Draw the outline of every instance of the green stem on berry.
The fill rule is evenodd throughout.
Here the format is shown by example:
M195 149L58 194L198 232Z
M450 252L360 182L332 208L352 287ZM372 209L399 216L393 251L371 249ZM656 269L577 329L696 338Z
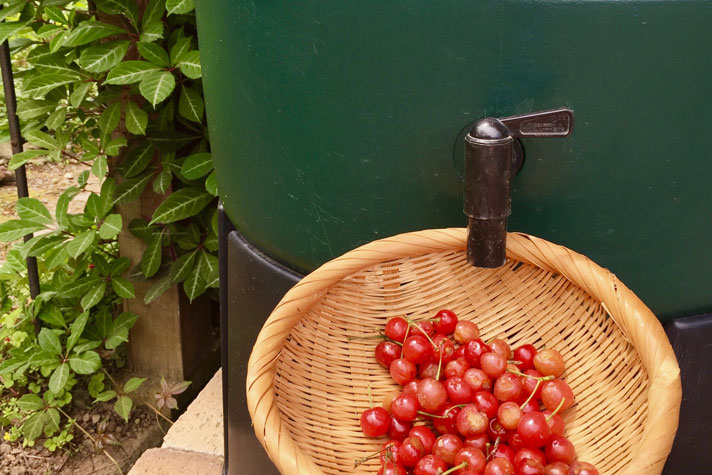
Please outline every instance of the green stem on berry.
M517 360L508 360L507 363L509 364L513 364L518 365L522 364L522 362Z
M559 410L560 410L564 403L566 399L567 398L563 397L562 398L559 404L555 410L549 415L546 418L547 423Z
M469 466L467 462L462 462L462 463L449 469L441 474L442 475L447 475L452 473L460 469L465 469Z
M444 411L442 415L436 415L432 414L422 411L417 411L417 414L433 418L447 418L450 411L456 408L461 408L469 404L458 404L460 405L456 405L452 406L445 411Z
M498 436L495 441L495 442L491 451L487 450L488 453L485 460L488 461L494 454L497 451L499 443L501 438ZM489 447L489 444L487 444L487 447Z
M531 375L526 374L516 370L508 369L506 371L511 373L517 375L529 378L535 379L539 381L546 381L551 380L556 378L552 375L539 377Z
M537 379L535 387L527 399L520 407L523 410L531 400L538 389L542 381Z
M424 335L434 348L437 348L437 346L426 332L420 327L411 320L406 318L406 320L408 324L408 328L413 327L414 327L418 330ZM407 336L407 331L406 334ZM405 338L404 341L405 343Z
M380 456L383 451L386 450L390 451L390 444L389 446L367 456L361 458L355 459L354 464L354 468L355 468L369 460L371 460Z
M443 343L441 340L439 348L439 358L438 369L436 375L436 381L439 381L442 365L442 361L443 353L442 355L443 347Z

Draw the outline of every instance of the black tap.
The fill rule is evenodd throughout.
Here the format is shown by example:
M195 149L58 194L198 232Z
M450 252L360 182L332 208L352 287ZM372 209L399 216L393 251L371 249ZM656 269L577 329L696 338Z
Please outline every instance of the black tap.
M474 266L479 267L494 268L502 266L506 259L506 244L507 220L511 212L511 180L522 164L523 152L520 143L514 138L535 137L567 137L573 129L573 111L565 108L560 109L498 119L494 118L484 118L475 123L465 138L465 173L464 212L468 217L467 261Z

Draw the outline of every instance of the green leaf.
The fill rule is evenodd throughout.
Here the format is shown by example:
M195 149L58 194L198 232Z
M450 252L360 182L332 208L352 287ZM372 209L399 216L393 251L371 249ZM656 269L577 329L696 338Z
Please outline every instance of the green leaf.
M79 66L83 69L90 72L97 73L107 71L119 64L127 52L130 42L128 41L113 41L111 42L92 46L84 50L76 61Z
M53 408L49 408L46 412L46 426L44 430L47 437L59 430L60 417L57 409Z
M172 178L172 174L170 171L163 169L158 175L152 184L152 188L155 193L160 194L165 194L168 190L171 184Z
M104 148L107 155L112 156L117 156L122 148L126 146L127 142L126 137L117 137L112 139L106 144Z
M93 351L87 351L77 355L71 356L68 361L71 368L75 373L83 375L91 374L97 371L101 368L101 360L99 354Z
M160 22L162 18L165 11L165 0L150 0L144 11L142 19L142 28L145 29L147 25L149 25L155 22Z
M49 47L49 51L52 53L59 51L63 47L66 40L69 35L69 30L60 32L56 35L50 40Z
M203 269L204 263L202 259L198 258L194 267L189 274L187 278L183 283L183 289L191 302L198 296L202 294L206 290L208 283L204 277L205 270Z
M102 137L108 137L118 125L121 117L121 102L117 101L106 107L106 108L102 113L98 120L99 127L102 132Z
M205 188L211 195L216 196L218 195L218 192L216 180L216 172L213 170L207 178L205 182Z
M120 14L125 16L134 26L138 26L138 13L137 2L134 0L95 0L95 3L99 9L107 13L114 15Z
M167 53L162 47L157 44L148 42L138 42L137 45L140 55L146 60L158 66L165 67L169 67L171 64Z
M175 79L172 73L165 71L154 71L145 77L141 82L139 86L139 90L142 96L148 100L154 107L168 97L175 87Z
M175 283L182 282L187 278L194 266L197 250L180 256L177 260L172 263L170 270L170 282Z
M11 220L0 224L0 242L9 242L17 240L31 233L41 230L46 227L42 224L38 224L37 222L24 220Z
M108 390L101 393L96 397L95 401L98 402L105 402L110 400L114 398L118 394L114 391L112 390Z
M144 61L124 61L117 65L110 71L104 84L115 84L120 85L136 83L153 74L158 72L162 72L159 67L151 63Z
M135 298L135 292L133 284L128 280L123 278L117 277L112 277L111 282L113 288L117 295L120 297L127 299Z
M149 277L154 276L160 267L162 257L161 253L162 249L162 234L155 234L150 240L142 256L141 263L141 270L144 276Z
M149 171L140 176L123 181L116 189L114 196L114 203L118 204L133 201L139 197L150 180L153 177L154 171Z
M179 111L180 115L189 120L194 122L201 123L204 111L204 103L201 95L192 89L184 87L182 87L179 102Z
M148 120L148 116L146 112L139 108L139 107L134 101L128 101L127 104L125 120L126 127L129 132L136 135L144 135Z
M100 155L95 159L91 169L92 174L98 178L103 178L106 174L108 170L108 161L106 156Z
M100 279L97 277L84 277L68 283L61 287L59 293L64 297L69 298L78 296L87 293L94 285L98 283Z
M138 318L136 314L129 312L123 312L115 317L112 327L112 331L120 328L124 328L129 331L133 326Z
M164 27L162 22L158 21L154 21L146 25L140 35L140 42L153 42L159 40L163 38L163 31Z
M135 377L131 378L127 381L126 382L123 387L123 392L126 393L132 392L139 388L140 387L142 383L146 381L146 378L142 378Z
M76 258L83 252L87 250L95 242L96 236L96 231L92 230L89 230L81 232L75 238L68 242L66 247L68 255L71 257Z
M32 149L34 150L27 150L14 155L12 157L8 164L8 168L11 170L15 170L21 166L25 164L31 160L38 157L47 155L49 151L44 149L40 150Z
M56 101L42 100L22 100L17 107L17 115L22 120L30 120L36 118L53 111L56 109L57 105Z
M60 86L78 81L80 77L77 73L71 74L67 71L62 73L44 73L33 77L23 84L23 94L29 97L38 98L43 97L52 90Z
M52 250L48 254L45 259L45 266L50 270L55 270L60 266L66 263L68 257L65 246L61 246L57 248Z
M64 41L63 46L68 47L81 46L112 35L127 34L125 30L116 26L90 20L81 22L80 24L68 33Z
M17 0L8 3L10 4L3 8L0 12L0 21L8 17L8 16L12 16L18 13L25 8L26 4L26 0Z
M68 23L66 18L62 12L58 7L50 6L45 6L44 11L48 18L58 23L67 25Z
M111 262L110 269L110 273L112 276L119 275L129 268L131 264L131 260L126 257L121 257L116 259Z
M154 146L149 142L144 142L139 146L130 151L121 166L123 175L127 178L131 178L138 175L145 170L152 160L154 153Z
M43 350L57 355L61 355L62 348L57 334L53 331L47 328L42 328L38 335L38 341L40 346Z
M186 54L184 57L177 65L181 71L184 75L191 79L196 79L200 78L202 74L201 67L200 58L200 54L198 50L193 50Z
M73 77L84 73L80 73L67 64L64 53L58 53L38 55L30 61L35 65L36 70L43 74L53 73L56 74L68 74Z
M99 236L103 239L112 239L118 235L121 230L122 226L122 220L121 215L117 214L109 214L104 220L99 230Z
M44 404L41 398L35 394L24 394L17 402L17 404L20 409L25 412L29 412L36 411L43 408Z
M105 293L106 286L106 282L101 282L99 285L91 289L81 300L81 305L84 310L88 310L100 302L103 297Z
M181 169L181 175L185 178L191 180L199 178L207 174L213 169L213 165L210 153L198 153L188 156L185 160Z
M63 363L53 371L49 381L49 388L53 393L58 394L65 386L68 380L70 371L69 364Z
M35 237L40 238L32 244L27 250L27 256L36 257L44 255L48 251L56 248L61 245L66 240L65 236L49 234L46 234Z
M38 318L47 324L66 328L66 323L62 313L58 307L54 305L45 305L39 313Z
M83 333L89 318L89 312L85 310L73 321L70 327L70 334L67 340L67 351L69 352L75 345ZM93 288L99 288L100 286L105 285L103 282L98 286Z
M172 65L175 65L184 58L189 51L191 51L192 43L192 39L189 37L182 37L184 38L179 38L171 48L170 53L170 60Z
M114 406L115 411L127 422L129 417L132 406L132 399L126 396L120 396L117 400Z
M29 359L29 363L34 366L37 367L47 366L60 363L59 355L55 353L48 351L40 351L32 354L32 355Z
M148 305L161 295L172 286L170 276L164 276L156 281L152 287L148 289L144 297L144 303Z
M166 0L166 8L169 15L174 14L185 14L191 12L195 7L194 0Z
M66 117L66 108L59 108L49 116L45 122L48 129L52 130L56 130L60 128L64 124Z
M75 187L70 187L63 192L59 197L57 201L55 212L55 217L57 222L62 229L66 228L68 224L68 209L69 203L80 191Z
M47 209L38 199L32 198L19 198L16 203L16 213L21 219L47 225L55 223Z
M208 287L217 287L219 280L219 271L218 258L210 253L203 250L200 255L200 259L202 260L201 270L203 273L203 277Z
M0 24L0 43L15 35L26 26L27 22L4 22Z
M28 417L26 421L21 425L21 431L27 441L33 441L41 435L46 421L46 417L44 412L36 412Z
M87 93L91 86L91 82L84 82L75 86L74 90L70 96L70 104L75 108L79 108Z
M169 195L158 207L154 213L151 223L169 223L181 220L196 215L208 204L213 200L213 197L203 189L192 187L184 188Z
M124 327L111 328L112 329L109 335L105 341L105 347L108 349L113 349L117 347L124 342L128 341L128 329Z
M4 361L0 364L0 374L8 374L12 372L17 370L17 369L25 364L27 364L27 360L21 360L16 358L12 358Z
M101 214L96 217L101 218L111 211L113 207L114 196L116 188L113 178L106 178L103 183L100 192Z
M47 149L56 149L58 146L56 139L38 129L34 129L24 134L27 141L31 144Z

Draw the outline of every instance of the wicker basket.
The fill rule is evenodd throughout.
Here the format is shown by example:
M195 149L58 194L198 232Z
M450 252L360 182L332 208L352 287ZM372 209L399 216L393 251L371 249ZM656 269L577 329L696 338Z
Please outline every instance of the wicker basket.
M569 439L576 445L578 458L595 464L602 474L660 474L677 430L681 393L678 364L661 325L649 309L611 273L578 253L529 235L513 233L508 235L508 263L500 269L476 269L466 263L464 252L466 233L465 229L441 229L405 234L369 243L323 265L289 290L262 328L250 358L247 377L247 401L256 434L282 475L376 473L377 461L353 469L353 460L378 450L384 439L368 439L360 432L359 415L368 406L367 385L371 385L376 401L396 386L387 372L374 360L374 340L351 340L347 337L374 334L391 317L405 314L412 318L429 317L442 307L454 310L461 319L473 319L481 328L483 339L503 337L514 346L525 341L560 349L568 366L565 377L577 396L577 404L564 414Z

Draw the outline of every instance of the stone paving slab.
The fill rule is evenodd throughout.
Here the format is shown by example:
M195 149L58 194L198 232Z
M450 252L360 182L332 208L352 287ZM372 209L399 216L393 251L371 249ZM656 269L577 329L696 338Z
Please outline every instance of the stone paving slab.
M145 451L130 471L128 475L222 475L223 467L223 458L218 456L204 454L164 448L155 448Z
M224 453L222 395L222 374L220 368L193 402L189 406L185 413L173 424L165 436L162 447L196 452L223 457Z

